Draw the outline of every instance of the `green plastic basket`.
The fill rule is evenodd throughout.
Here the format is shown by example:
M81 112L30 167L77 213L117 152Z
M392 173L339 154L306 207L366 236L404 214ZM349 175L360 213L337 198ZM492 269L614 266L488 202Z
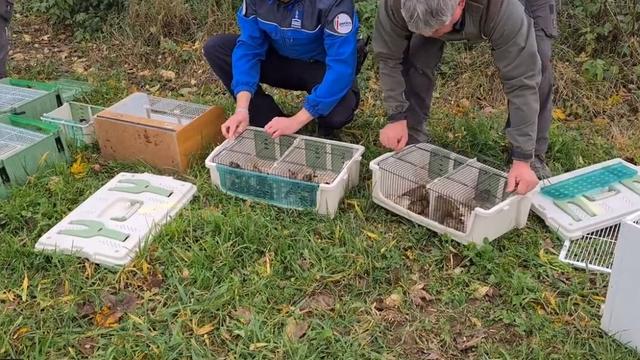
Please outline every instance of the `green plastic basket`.
M95 143L95 138L94 119L97 114L105 108L96 106L73 102L68 102L59 108L42 116L42 121L48 123L54 124L60 127L67 142L73 146L80 146Z
M68 161L69 157L67 150L57 127L39 121L18 116L12 115L8 117L10 123L0 122L0 199L8 196L10 187L25 183L29 177L36 173L42 168Z
M50 84L40 82L6 78L0 80L0 114L14 114L36 119L40 118L43 114L62 106L63 101L57 86Z

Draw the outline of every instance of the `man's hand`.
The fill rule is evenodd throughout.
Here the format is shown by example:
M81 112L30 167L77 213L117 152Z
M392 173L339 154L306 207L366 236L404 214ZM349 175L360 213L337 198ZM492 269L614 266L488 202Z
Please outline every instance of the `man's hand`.
M522 195L526 194L535 188L539 181L535 173L531 168L529 163L515 160L514 161L508 175L507 186L506 191L511 193L515 191L517 194Z
M402 120L386 125L380 132L380 141L383 146L392 150L397 151L403 149L406 145L408 141L408 129L406 120Z
M249 125L249 114L247 110L241 109L243 110L238 110L226 121L222 124L221 128L223 136L228 139L234 139L244 131Z
M264 128L266 132L274 138L285 135L290 135L294 134L314 118L307 110L303 109L295 115L291 117L276 117L271 120Z

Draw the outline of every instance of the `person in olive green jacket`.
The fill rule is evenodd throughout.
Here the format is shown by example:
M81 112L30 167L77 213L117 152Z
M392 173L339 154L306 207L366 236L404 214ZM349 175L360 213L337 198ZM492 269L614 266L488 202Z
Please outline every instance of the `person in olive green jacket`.
M517 0L381 0L373 36L373 48L379 64L379 70L385 108L389 116L389 123L380 131L380 141L387 148L398 150L409 144L428 141L425 126L429 114L435 82L435 73L442 56L445 41L467 40L476 41L487 40L491 45L493 58L499 72L508 101L509 117L506 133L511 145L511 155L513 162L508 178L508 190L524 194L535 188L539 177L548 177L548 169L544 163L544 154L548 145L548 133L551 117L551 94L552 82L547 74L544 88L541 92L542 65L536 41L536 31L540 26L534 27L533 16L528 15L523 5ZM533 3L538 15L555 27L555 9L552 4L554 0L525 0ZM550 68L550 43L544 65ZM539 130L539 113L543 119L543 128ZM540 102L544 102L543 113ZM537 147L537 138L541 144Z

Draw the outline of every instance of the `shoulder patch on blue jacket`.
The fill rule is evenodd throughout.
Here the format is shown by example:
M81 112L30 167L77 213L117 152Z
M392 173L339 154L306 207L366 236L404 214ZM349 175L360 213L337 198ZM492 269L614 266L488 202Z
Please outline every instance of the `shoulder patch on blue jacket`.
M332 5L325 11L325 29L329 32L339 35L345 35L351 33L354 29L354 23L355 9L353 0L334 0Z

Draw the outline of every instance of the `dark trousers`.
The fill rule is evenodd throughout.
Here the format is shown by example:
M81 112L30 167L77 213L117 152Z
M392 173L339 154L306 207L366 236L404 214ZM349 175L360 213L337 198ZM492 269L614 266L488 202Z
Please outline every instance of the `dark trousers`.
M327 66L322 62L315 61L311 62L292 59L282 56L273 49L269 48L262 63L259 82L275 87L290 90L309 92L322 81ZM210 37L204 47L204 55L212 69L227 89L231 92L232 72L232 54L239 36L230 34L223 34ZM328 115L318 118L318 129L320 134L330 134L333 130L342 128L353 120L355 111L359 105L360 95L355 80L354 85ZM274 117L286 116L270 94L265 93L260 85L253 95L249 106L250 122L252 126L265 127Z
M13 0L0 0L0 79L6 77L6 66L8 58L9 48L9 24L11 19L13 7Z
M434 38L428 38L414 33L405 52L403 67L403 75L406 85L405 96L410 104L407 114L407 119L409 130L409 143L423 142L428 141L425 125L428 120L436 78L436 70L441 60L445 45L444 41ZM549 132L552 120L552 98L554 77L551 61L553 38L557 35L555 5L555 0L523 0L527 13L534 21L538 52L542 66L542 77L539 90L540 109L538 115L538 123L535 155L544 157L547 151L549 143ZM506 127L511 126L508 118Z

